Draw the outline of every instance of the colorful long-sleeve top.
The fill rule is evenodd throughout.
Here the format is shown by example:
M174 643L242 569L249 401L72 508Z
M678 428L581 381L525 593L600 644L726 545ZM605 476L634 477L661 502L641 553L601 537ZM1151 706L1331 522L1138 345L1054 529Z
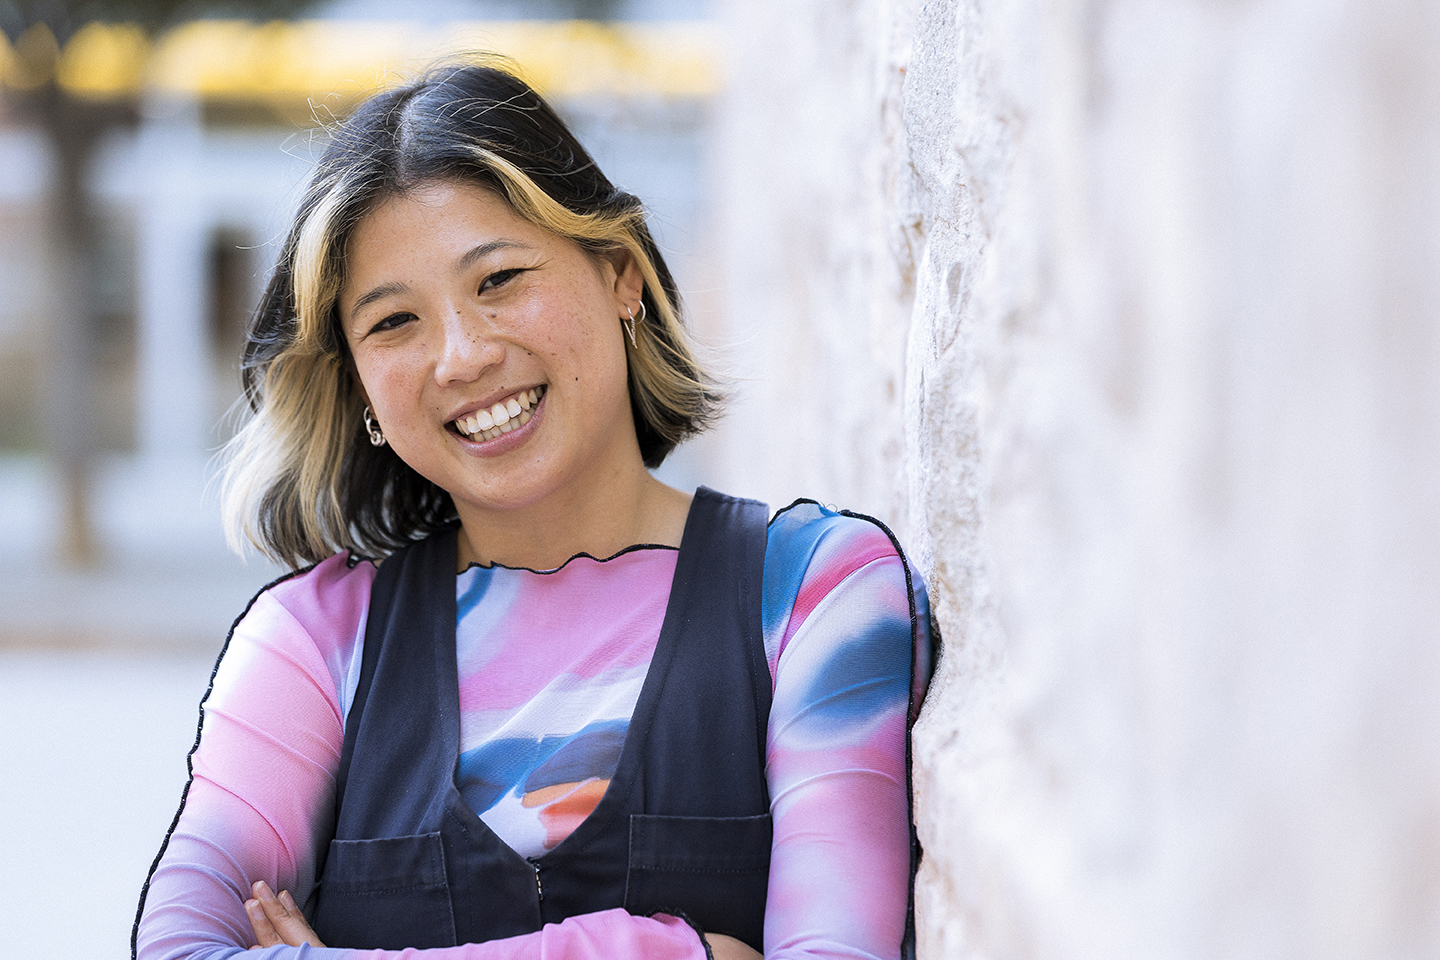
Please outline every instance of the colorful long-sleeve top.
M764 936L766 957L895 958L902 942L910 883L907 735L930 671L927 596L883 526L802 501L773 518L767 534L762 607L764 644L774 690L766 744L766 772L774 830ZM334 793L347 713L357 684L374 566L339 555L260 593L233 629L203 705L202 727L182 808L143 896L135 940L140 960L219 960L237 955L255 942L242 905L256 879L306 902L334 828ZM463 797L500 838L528 857L555 847L596 806L613 772L660 631L678 550L642 545L600 561L581 554L553 572L473 566L457 576L457 644L461 705L461 752L455 776ZM687 924L663 915L642 918L617 909L569 918L533 934L456 947L393 951L278 946L246 955L254 959L561 960L704 960L705 948Z

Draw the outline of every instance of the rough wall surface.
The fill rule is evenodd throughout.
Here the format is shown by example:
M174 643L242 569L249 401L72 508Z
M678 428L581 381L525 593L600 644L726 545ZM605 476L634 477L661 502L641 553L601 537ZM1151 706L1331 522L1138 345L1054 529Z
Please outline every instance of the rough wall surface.
M726 297L738 331L735 365L751 378L719 446L727 485L780 502L800 493L875 512L894 524L927 575L944 634L944 656L916 736L917 820L926 852L918 893L922 958L1408 958L1440 955L1440 352L1440 11L1424 0L1250 0L791 0L729 0L731 80L716 171L725 197Z

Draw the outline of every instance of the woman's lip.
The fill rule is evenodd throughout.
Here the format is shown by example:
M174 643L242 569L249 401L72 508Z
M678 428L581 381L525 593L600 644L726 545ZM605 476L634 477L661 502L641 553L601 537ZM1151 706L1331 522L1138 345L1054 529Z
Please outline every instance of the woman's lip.
M466 450L477 455L487 457L501 456L515 449L525 443L543 415L543 409L548 398L548 392L527 412L531 415L524 424L507 433L503 433L491 440L474 440L456 431L452 431Z

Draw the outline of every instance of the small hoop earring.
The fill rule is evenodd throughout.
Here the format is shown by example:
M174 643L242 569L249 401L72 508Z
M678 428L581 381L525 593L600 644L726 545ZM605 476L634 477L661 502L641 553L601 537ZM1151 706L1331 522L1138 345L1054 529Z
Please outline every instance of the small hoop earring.
M362 416L365 428L368 434L371 444L376 447L380 447L385 446L387 442L380 428L372 416L371 408L367 405L363 410Z

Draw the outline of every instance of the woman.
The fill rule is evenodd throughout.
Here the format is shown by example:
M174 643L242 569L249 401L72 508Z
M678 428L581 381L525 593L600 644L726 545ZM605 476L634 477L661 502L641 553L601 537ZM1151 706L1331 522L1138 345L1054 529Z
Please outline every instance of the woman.
M426 958L898 956L905 938L914 849L908 809L908 730L929 669L924 590L881 525L800 502L768 521L763 506L701 489L691 498L647 472L712 417L718 397L679 324L676 291L635 198L612 187L546 103L499 68L453 66L374 98L337 129L312 181L250 333L243 372L255 415L231 448L226 499L232 526L276 558L309 566L262 591L234 626L208 691L187 794L143 893L133 945L142 958L216 958L259 947L278 957L414 949Z

